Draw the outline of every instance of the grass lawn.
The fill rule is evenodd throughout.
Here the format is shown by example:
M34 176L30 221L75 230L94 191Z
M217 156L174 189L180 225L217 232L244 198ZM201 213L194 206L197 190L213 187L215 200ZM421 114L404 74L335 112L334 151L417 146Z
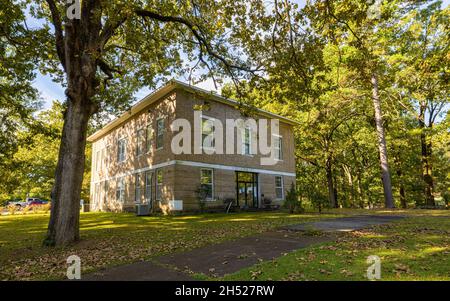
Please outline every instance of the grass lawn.
M368 255L378 255L381 260L381 280L450 280L450 224L449 211L439 211L429 212L412 210L402 212L412 217L390 224L378 226L369 230L357 231L340 235L335 242L326 243L295 251L272 261L266 261L223 278L220 280L311 280L367 280L366 275L369 266L366 262ZM442 217L425 217L430 214Z
M169 216L137 217L133 214L117 213L85 213L81 215L80 229L82 241L74 246L62 248L50 248L41 246L46 231L49 215L43 214L0 216L0 280L31 280L64 279L67 267L66 258L71 255L78 255L81 259L82 273L90 272L106 266L116 265L144 260L157 256L170 253L183 251L235 238L242 237L266 231L283 225L311 221L321 218L336 217L336 214L312 214L294 215L278 212L262 212L258 213L222 214L211 214L188 216Z

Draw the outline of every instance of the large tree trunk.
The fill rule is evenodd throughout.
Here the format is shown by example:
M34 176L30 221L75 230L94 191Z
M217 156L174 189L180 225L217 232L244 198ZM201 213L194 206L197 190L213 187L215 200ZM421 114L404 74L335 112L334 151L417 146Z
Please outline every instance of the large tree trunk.
M64 116L64 123L54 185L52 191L52 201L51 214L47 234L44 245L66 245L79 240L79 227L80 199L85 162L85 151L87 131L89 120L92 115L97 109L97 105L92 102L92 98L96 93L99 81L96 77L97 63L97 45L100 20L92 23L88 22L83 23L78 20L66 21L65 32L65 69L68 86L66 90L67 106ZM91 13L87 9L84 13Z
M69 102L65 113L64 124L56 173L54 186L52 192L52 200L51 215L49 223L47 236L45 242L46 245L65 245L79 240L79 224L80 198L85 162L85 152L87 128L90 115L89 110L79 101L75 103Z
M332 166L331 159L328 158L326 162L326 172L328 191L329 199L329 203L331 208L337 208L336 194L335 193L333 177L332 170Z
M433 187L434 185L432 175L432 169L430 161L431 161L431 143L427 143L427 138L425 130L425 116L426 104L421 104L420 109L419 120L419 124L421 131L420 139L421 141L421 147L422 169L422 178L425 184L424 195L425 193L425 199L426 205L430 206L434 206L435 202L433 194Z
M371 77L372 89L373 94L372 97L375 113L375 119L377 136L378 140L379 152L380 163L382 172L382 181L384 190L385 206L387 208L393 208L394 204L392 192L390 172L389 169L388 159L386 143L384 128L382 117L381 104L379 96L378 87L378 79L376 73L374 72Z

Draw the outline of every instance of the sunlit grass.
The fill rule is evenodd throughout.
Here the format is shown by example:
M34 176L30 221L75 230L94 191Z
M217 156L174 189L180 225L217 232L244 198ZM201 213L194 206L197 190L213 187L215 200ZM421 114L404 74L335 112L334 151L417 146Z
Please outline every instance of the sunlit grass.
M53 279L64 278L66 265L65 259L70 255L76 254L82 258L82 273L96 270L102 267L150 259L154 257L175 252L180 252L207 245L267 231L287 224L298 223L339 216L335 214L321 215L314 214L296 215L291 215L281 212L259 212L257 213L222 214L206 214L198 215L137 217L133 214L125 213L82 213L80 219L80 226L81 242L73 246L62 248L51 248L43 247L42 243L49 220L49 214L17 215L0 217L0 279Z
M365 261L369 255L378 255L381 259L382 280L450 280L450 218L412 217L386 225L377 226L372 229L343 234L336 241L295 251L272 261L266 261L223 278L228 280L367 280L366 275L368 265Z

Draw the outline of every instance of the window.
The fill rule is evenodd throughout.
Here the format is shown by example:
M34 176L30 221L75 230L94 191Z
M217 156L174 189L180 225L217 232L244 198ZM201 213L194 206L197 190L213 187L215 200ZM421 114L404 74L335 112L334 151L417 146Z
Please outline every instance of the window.
M201 183L202 191L206 192L205 193L205 198L208 200L212 200L213 198L213 170L211 169L201 169Z
M164 136L165 126L164 119L158 119L157 121L157 125L156 142L156 149L160 149L163 148Z
M146 172L145 175L145 199L147 203L151 203L152 199L152 180L153 174L150 172Z
M280 160L282 160L283 156L282 155L282 137L280 136L274 136L274 143L275 159Z
M146 141L145 140L145 130L143 129L139 129L137 132L137 138L136 151L136 155L139 156L143 154L145 150Z
M118 144L117 161L119 162L121 162L125 161L126 157L126 139L124 138L118 140Z
M205 148L214 148L215 146L214 131L215 130L214 125L214 120L210 118L207 118L203 117L202 120L202 128L201 126L202 134L202 147Z
M276 198L278 199L282 199L284 198L283 193L283 180L282 176L275 176L275 188Z
M152 142L153 130L151 125L148 125L146 131L146 151L147 153L151 152L152 148Z
M108 201L109 191L109 181L105 181L104 184L104 197L103 197L105 205Z
M108 167L111 163L112 162L110 158L111 154L111 147L109 144L106 148L105 159L105 166L107 166Z
M99 204L100 202L100 185L98 182L96 185L95 183L94 199L94 204Z
M242 154L247 155L251 155L251 129L248 127L247 127L243 130L242 141Z
M139 173L135 175L135 203L140 203L141 201L141 176Z
M162 193L163 177L163 173L162 169L158 169L156 172L156 200L161 200Z
M101 152L101 158L102 156L101 165L101 170L104 170L106 166L106 148L103 148Z
M116 195L116 200L119 202L123 203L125 199L125 178L123 177L121 178L119 178L117 182Z
M101 156L101 152L99 151L96 152L95 166L96 166L95 170L98 171L100 170L100 164Z

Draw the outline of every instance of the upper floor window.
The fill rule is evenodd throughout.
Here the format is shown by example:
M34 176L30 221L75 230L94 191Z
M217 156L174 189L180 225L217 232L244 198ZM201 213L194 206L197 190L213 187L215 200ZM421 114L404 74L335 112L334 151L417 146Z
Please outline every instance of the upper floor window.
M202 120L202 124L201 128L202 132L202 147L205 148L213 148L215 147L215 143L214 132L215 131L214 124L214 120L210 118L207 118L203 117Z
M247 127L243 130L242 141L242 154L247 155L251 155L251 128Z
M282 136L274 136L274 143L275 159L280 160L284 159L283 158L282 149Z
M105 166L108 167L111 163L112 161L110 155L111 157L111 146L109 145L107 145L105 152Z
M147 153L151 152L152 148L153 130L151 125L148 125L146 129L146 151Z
M283 177L281 176L275 176L275 188L276 198L279 199L283 199Z
M96 171L99 171L100 169L101 156L101 152L100 150L96 152L96 156L94 157L96 157L95 161Z
M201 169L201 183L202 193L204 193L204 197L208 200L212 200L213 198L213 170L211 169Z
M164 137L165 127L165 123L164 119L161 118L157 120L156 139L156 149L160 149L163 148Z
M118 140L117 160L119 162L121 162L125 161L126 157L126 139L124 138L122 138Z
M123 203L125 199L125 178L123 177L121 178L119 178L117 182L116 193L116 200L119 202Z
M136 155L139 156L143 154L145 150L145 130L143 129L139 129L137 132L137 138L136 151Z

